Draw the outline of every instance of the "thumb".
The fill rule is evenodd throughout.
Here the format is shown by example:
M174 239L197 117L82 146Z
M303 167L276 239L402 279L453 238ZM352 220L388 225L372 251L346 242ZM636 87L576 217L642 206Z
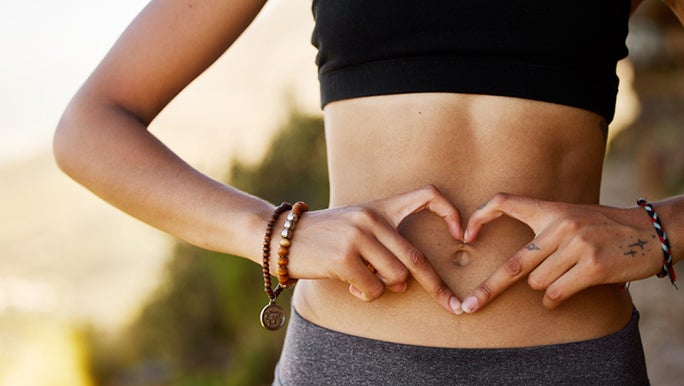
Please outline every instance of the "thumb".
M505 193L498 193L474 212L468 220L465 232L465 242L470 243L475 239L484 225L491 222L500 217L505 216L515 219L527 225L537 234L542 227L544 215L539 216L545 212L540 206L545 202L537 199Z

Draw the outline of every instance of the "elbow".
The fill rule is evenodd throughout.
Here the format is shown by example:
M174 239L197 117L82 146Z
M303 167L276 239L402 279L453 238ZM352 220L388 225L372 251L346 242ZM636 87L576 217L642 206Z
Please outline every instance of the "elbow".
M87 111L91 110L92 106L86 107L72 101L66 109L60 119L54 131L52 142L52 148L53 156L57 166L65 173L77 181L81 180L80 176L85 173L88 167L89 157L93 147L91 130L87 130L91 124Z
M68 135L69 128L67 123L65 123L66 118L63 114L56 128L53 136L52 145L53 156L58 167L63 171L68 173L70 163L69 156L70 152L69 133Z
M74 133L76 129L73 123L74 119L69 115L71 115L68 108L62 116L54 132L52 144L53 156L58 167L65 173L70 175L74 172L76 161L74 156L77 152L76 148L75 139L78 136Z

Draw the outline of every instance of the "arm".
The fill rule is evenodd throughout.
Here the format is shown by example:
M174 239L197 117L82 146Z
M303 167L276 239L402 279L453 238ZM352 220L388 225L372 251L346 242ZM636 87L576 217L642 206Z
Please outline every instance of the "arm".
M666 231L672 248L673 264L678 262L684 260L684 195L681 195L657 202L654 202L654 206L659 216Z
M517 280L526 279L533 289L544 291L544 306L554 308L571 296L590 286L639 280L659 273L663 263L663 254L653 226L649 217L641 207L615 208L598 205L583 205L552 202L499 193L471 216L467 224L465 242L471 242L476 238L482 226L504 215L512 217L528 225L535 233L535 238L512 256L464 300L464 309L468 312L473 312L483 307ZM670 241L674 264L684 259L684 195L653 203Z
M549 308L554 308L573 295L591 286L612 283L622 283L652 276L660 272L663 264L663 257L659 242L649 218L642 208L636 206L629 208L613 208L597 205L575 205L545 201L505 194L499 194L490 200L469 219L465 234L465 242L473 241L483 226L501 216L509 216L527 224L535 233L535 238L511 256L464 299L463 309L467 312L474 312L484 307L514 283L526 279L531 288L544 292L543 304ZM679 196L653 204L668 235L674 264L684 259L684 196ZM684 25L684 0L664 0L679 19ZM633 13L643 0L632 0Z
M272 204L208 178L184 162L147 131L147 126L167 103L226 50L257 15L266 0L153 0L132 23L71 101L58 126L54 140L54 153L59 166L74 179L113 205L151 225L203 248L245 257L261 264L260 250L266 225L274 208ZM403 218L418 211L430 210L444 218L456 239L463 237L457 210L434 188L425 188L404 194L351 207L307 213L298 223L297 238L291 250L290 275L295 278L326 278L348 282L351 293L366 301L377 299L386 288L403 291L408 275L412 275L445 310L460 309L460 304L422 254L398 233L396 228ZM377 275L366 267L367 262L377 268Z
M220 1L174 1L152 1L131 24L72 100L59 123L54 140L54 153L59 166L73 178L107 201L138 218L180 238L202 247L243 256L251 256L248 246L260 245L259 235L271 209L269 204L224 186L197 172L177 157L145 129L168 102L223 53L248 25L264 4L264 0Z
M511 257L464 299L464 307L469 312L478 311L518 280L526 280L533 289L544 291L544 305L553 309L571 296L590 286L611 283L621 283L645 278L659 273L662 267L663 256L650 220L642 208L636 206L622 209L595 205L574 205L549 202L502 194L496 196L470 218L466 230L465 242L474 240L482 226L503 215L515 218L525 223L535 231L535 238ZM684 195L653 203L670 240L674 265L684 258ZM619 249L632 244L629 239L647 241L647 253L632 259L631 249ZM663 0L670 8L684 26L684 0ZM632 0L632 12L638 7L642 0Z

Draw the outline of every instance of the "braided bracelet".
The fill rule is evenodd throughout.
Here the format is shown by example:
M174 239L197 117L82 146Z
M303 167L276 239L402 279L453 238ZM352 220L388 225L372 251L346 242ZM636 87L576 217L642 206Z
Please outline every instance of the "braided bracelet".
M660 242L663 253L663 265L661 271L657 275L657 277L661 278L668 276L673 286L678 289L675 283L677 278L672 262L672 255L669 240L657 214L651 203L642 198L639 198L636 203L643 208L648 214L654 227Z
M276 330L283 326L285 321L285 313L283 309L275 303L276 299L282 290L277 287L275 292L271 285L270 262L270 248L271 238L273 231L273 227L282 213L291 209L292 205L288 203L281 203L274 211L267 225L263 243L262 268L264 283L264 290L268 297L269 303L261 310L260 319L262 326L269 330Z

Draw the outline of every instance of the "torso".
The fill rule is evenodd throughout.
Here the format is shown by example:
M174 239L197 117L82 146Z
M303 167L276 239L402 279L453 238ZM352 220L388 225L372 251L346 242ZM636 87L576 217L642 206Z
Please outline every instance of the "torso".
M433 184L453 202L464 218L497 192L506 192L559 201L598 203L605 142L601 116L585 110L549 103L506 97L441 93L417 93L359 98L329 103L324 110L331 189L331 207L364 202ZM621 329L630 319L632 305L629 294L615 286L598 286L583 291L553 310L546 310L541 303L542 293L532 290L523 279L482 310L473 314L453 315L440 308L415 281L410 281L404 293L386 293L374 302L365 303L352 296L344 283L328 280L301 280L296 289L294 303L299 313L312 322L331 329L361 336L401 343L447 347L515 347L583 340L606 335ZM510 255L532 239L533 232L522 223L506 218L500 219L488 225L475 242L466 246L450 237L441 219L431 214L418 214L400 224L400 232L424 253L453 291L461 297L469 293Z

